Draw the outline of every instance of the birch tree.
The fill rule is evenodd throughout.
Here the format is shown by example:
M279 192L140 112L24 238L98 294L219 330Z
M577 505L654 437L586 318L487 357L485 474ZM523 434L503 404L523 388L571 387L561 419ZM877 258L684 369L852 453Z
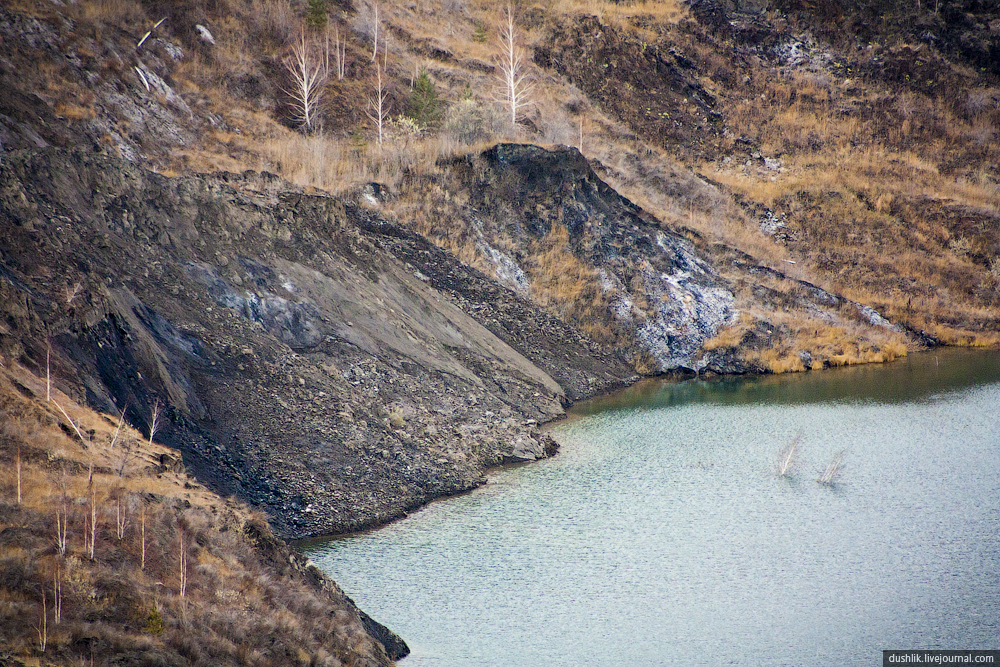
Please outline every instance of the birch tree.
M507 109L512 127L516 127L519 118L528 107L533 103L531 95L535 84L527 68L527 56L525 50L519 43L514 10L510 3L502 10L499 28L499 49L494 61L497 68L498 90L498 98Z
M377 143L381 147L384 140L386 125L389 115L388 89L384 79L385 70L387 65L387 51L383 58L383 62L381 68L377 60L375 61L376 69L376 86L371 97L369 97L366 114L373 124L377 132Z
M283 91L289 96L293 120L307 132L312 131L318 122L319 109L328 73L323 59L316 54L316 50L306 38L304 29L300 35L299 41L293 44L291 54L283 60L283 64L291 79L291 87Z

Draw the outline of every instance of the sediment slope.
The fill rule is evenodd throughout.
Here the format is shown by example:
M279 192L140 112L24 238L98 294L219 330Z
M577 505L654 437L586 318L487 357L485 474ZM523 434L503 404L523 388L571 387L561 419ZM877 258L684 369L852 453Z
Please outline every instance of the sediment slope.
M567 401L622 385L634 375L625 362L525 299L493 284L440 249L355 204L322 195L308 195L269 175L249 173L169 179L121 160L87 152L51 150L7 154L0 170L4 307L3 354L41 365L50 343L57 383L100 410L125 413L127 421L146 431L156 401L168 407L162 440L182 451L189 467L218 490L239 495L267 512L282 535L293 536L349 531L385 522L433 498L474 488L488 466L551 455L554 444L538 431L538 424L560 416Z

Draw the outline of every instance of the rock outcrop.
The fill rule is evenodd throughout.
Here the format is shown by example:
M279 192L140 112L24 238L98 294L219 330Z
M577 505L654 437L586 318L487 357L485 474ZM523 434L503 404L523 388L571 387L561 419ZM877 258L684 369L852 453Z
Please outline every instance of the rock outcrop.
M655 361L650 371L703 370L709 361L701 355L702 344L735 319L734 298L727 285L693 245L603 183L577 149L563 147L550 150L530 145L502 144L457 163L470 197L466 212L470 227L477 229L482 245L517 249L505 260L516 266L530 261L531 248L540 246L558 228L565 232L565 248L595 276L608 326L619 331L619 349L629 350L630 355L647 354ZM497 263L497 278L511 272L505 264Z

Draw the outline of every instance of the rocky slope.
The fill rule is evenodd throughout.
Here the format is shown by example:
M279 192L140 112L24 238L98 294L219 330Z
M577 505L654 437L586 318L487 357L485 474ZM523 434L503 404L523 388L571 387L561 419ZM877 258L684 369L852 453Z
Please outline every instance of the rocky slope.
M0 340L5 356L41 362L48 342L59 384L105 412L125 411L127 421L148 432L152 406L160 401L168 410L162 441L181 450L188 465L215 488L241 496L266 511L286 537L350 531L385 522L432 498L473 488L489 466L548 456L554 446L537 425L562 415L565 403L630 382L633 372L624 361L528 301L496 285L435 246L355 204L323 195L306 195L264 173L167 179L120 160L81 151L8 152L0 169L4 327Z
M891 357L936 340L921 329L944 324L986 335L995 327L997 247L988 176L954 185L961 202L848 183L805 184L814 159L829 174L828 152L893 138L856 129L899 109L924 141L945 117L930 96L976 87L976 123L993 116L989 71L971 72L946 58L988 63L993 29L979 6L924 17L966 46L934 46L907 70L905 52L876 44L862 50L821 30L840 19L796 3L698 2L671 18L657 6L609 16L533 6L525 15L542 26L534 38L532 76L544 91L519 132L533 140L574 136L559 124L579 120L580 141L595 145L586 158L574 149L502 144L487 150L457 150L421 165L403 160L414 137L391 136L397 148L349 152L347 160L408 163L394 178L336 198L254 171L168 179L145 168L194 163L239 166L300 137L284 131L281 61L300 18L292 4L158 2L75 7L27 1L0 9L0 102L2 352L38 369L51 345L58 382L103 411L125 409L130 422L147 429L153 404L166 404L170 421L161 433L204 479L267 510L284 536L353 530L389 520L435 497L472 488L490 465L547 456L552 447L536 426L559 416L567 403L619 386L640 373L796 370ZM489 51L457 38L422 34L430 17L460 31L482 25L469 7L389 6L383 17L399 64L418 58L455 99L443 122L449 136L489 137ZM347 75L330 93L339 109L325 113L341 134L360 130L372 23L367 6L335 6L327 17L345 36ZM954 134L949 152L987 164L996 148L976 124ZM893 153L891 178L904 183L916 169L925 188L943 187L944 162L932 169ZM887 249L901 245L913 253L903 266L884 261ZM321 135L299 143L329 163ZM794 124L809 114L828 114L827 128ZM933 224L909 224L922 210L935 212ZM389 92L402 109L406 94L401 85Z
M375 188L360 196L367 204L301 191L267 173L166 178L119 159L80 150L11 151L0 166L0 215L5 222L0 249L4 325L0 338L3 355L31 363L40 374L49 349L58 384L102 412L124 412L128 421L148 433L153 406L163 404L168 416L157 437L182 451L187 465L215 489L240 496L268 513L280 533L290 537L353 531L388 521L432 499L478 486L489 466L549 456L555 445L537 426L561 416L570 402L630 383L636 355L648 355L658 371L745 371L724 346L703 354L702 345L737 317L733 282L721 277L692 242L665 228L605 185L575 150L548 151L530 146L501 145L454 167L472 194L462 214L497 259L502 286L421 237L381 218ZM553 251L588 268L599 317L622 344L605 347L529 300L530 286L518 287L524 248L562 238ZM850 303L810 286L786 302L837 316ZM892 328L878 314L854 304L867 326ZM765 271L743 258L746 274Z

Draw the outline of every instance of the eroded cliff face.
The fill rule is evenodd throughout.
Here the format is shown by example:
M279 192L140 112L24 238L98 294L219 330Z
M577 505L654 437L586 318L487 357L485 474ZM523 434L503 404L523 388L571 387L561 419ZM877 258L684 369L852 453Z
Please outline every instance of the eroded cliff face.
M852 331L858 340L871 340L873 349L892 337L914 341L915 345L934 343L887 320L873 309L762 264L751 256L689 228L669 225L619 194L598 175L609 168L587 160L574 148L500 144L482 153L442 162L440 176L418 176L403 185L402 198L414 198L420 192L430 193L424 209L397 208L397 218L449 247L454 247L501 283L587 333L628 360L641 374L748 373L770 370L759 353L778 347L802 369L827 365L827 358L795 345L795 328L805 322ZM720 197L713 184L679 175L672 184L663 173L650 175L690 197Z
M385 522L427 501L477 486L489 466L544 457L554 452L554 443L539 431L538 424L559 417L568 401L623 385L634 375L623 359L591 342L586 336L415 235L354 204L327 196L308 195L267 174L248 173L169 179L118 159L87 152L52 150L8 153L0 167L4 328L0 332L3 353L45 370L46 345L51 345L54 377L68 392L83 387L88 402L101 410L118 412L146 432L154 403L167 406L162 441L181 450L189 467L218 490L235 493L267 511L279 532L292 537L350 531Z
M711 359L702 355L702 344L737 317L733 293L693 244L642 211L603 182L577 150L569 148L546 149L528 145L502 144L457 164L470 197L465 213L481 247L490 249L486 256L495 262L498 280L517 273L522 265L536 264L548 239L565 234L564 248L588 270L597 286L593 298L600 306L600 311L589 315L602 320L617 333L616 348L626 350L631 358L647 354L653 361L651 371L660 372L683 370L698 372L710 367ZM511 287L531 293L532 287L507 278ZM510 257L493 248L512 248ZM517 270L511 272L504 263L504 259Z

